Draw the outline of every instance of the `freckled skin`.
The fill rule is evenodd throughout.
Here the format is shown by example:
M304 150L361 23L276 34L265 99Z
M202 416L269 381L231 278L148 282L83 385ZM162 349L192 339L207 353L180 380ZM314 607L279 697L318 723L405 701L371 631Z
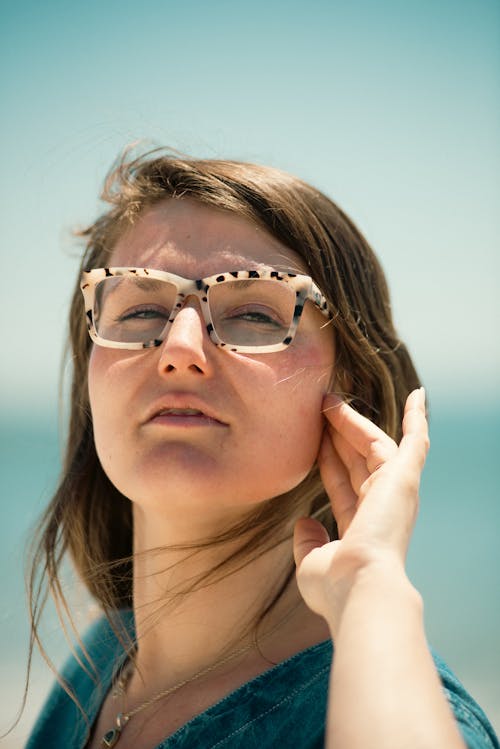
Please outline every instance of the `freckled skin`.
M216 347L209 339L196 299L188 299L160 347L143 351L115 350L94 345L89 366L89 389L96 445L103 468L119 490L136 503L162 511L166 508L238 508L261 501L293 488L306 476L316 459L323 426L320 408L333 373L334 345L330 326L311 302L307 303L293 343L285 351L255 355L230 352ZM148 210L119 240L108 265L155 268L194 278L231 270L258 268L262 265L308 273L301 258L255 225L236 215L206 207L189 200L168 200ZM184 430L165 429L145 421L152 404L171 393L193 394L202 399L224 424Z

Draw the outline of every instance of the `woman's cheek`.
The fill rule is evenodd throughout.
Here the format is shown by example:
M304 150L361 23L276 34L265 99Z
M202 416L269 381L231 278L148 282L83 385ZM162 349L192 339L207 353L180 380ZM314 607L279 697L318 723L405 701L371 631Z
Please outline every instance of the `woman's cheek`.
M292 460L298 462L302 467L306 465L311 468L316 459L322 436L324 425L322 410L324 396L328 392L332 373L332 363L326 363L323 357L313 355L318 352L312 351L306 366L299 362L293 362L294 366L283 367L286 374L276 384L276 399L282 403L281 415L276 439L286 446ZM270 410L273 404L269 404Z
M117 445L117 435L123 435L125 430L123 415L126 411L120 403L121 387L113 387L112 366L112 357L113 351L94 346L89 360L88 383L89 400L92 418L95 446L101 465L110 478L113 471L113 467L120 455L120 449L114 449Z

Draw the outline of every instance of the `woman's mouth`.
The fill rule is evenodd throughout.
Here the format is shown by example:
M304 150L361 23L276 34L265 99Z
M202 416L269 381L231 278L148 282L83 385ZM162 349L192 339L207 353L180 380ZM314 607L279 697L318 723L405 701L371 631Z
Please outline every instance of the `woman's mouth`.
M182 427L190 427L227 426L227 425L199 409L193 408L177 408L173 407L160 410L151 418L150 423L163 426Z

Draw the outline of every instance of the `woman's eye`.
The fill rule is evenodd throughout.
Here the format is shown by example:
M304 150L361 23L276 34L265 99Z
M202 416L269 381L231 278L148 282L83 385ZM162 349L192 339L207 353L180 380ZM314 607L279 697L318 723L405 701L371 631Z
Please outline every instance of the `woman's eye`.
M136 320L143 321L162 318L163 319L167 319L169 313L165 310L153 308L142 308L140 309L130 310L123 313L118 317L118 322L124 322Z
M281 327L282 323L274 312L268 312L258 309L244 309L242 310L234 310L226 314L227 319L233 322L242 321L261 325L277 327Z

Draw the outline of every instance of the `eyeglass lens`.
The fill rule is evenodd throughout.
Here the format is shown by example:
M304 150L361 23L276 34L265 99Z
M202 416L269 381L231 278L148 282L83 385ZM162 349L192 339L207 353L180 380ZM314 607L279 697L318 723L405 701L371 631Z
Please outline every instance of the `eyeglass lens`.
M210 286L207 297L213 326L219 338L227 344L246 346L272 345L284 341L293 319L296 296L294 290L282 282L270 279L237 279ZM95 327L99 336L106 340L131 343L147 342L160 337L172 313L174 305L183 306L177 299L177 289L174 284L164 281L140 277L107 277L96 285L93 315Z

